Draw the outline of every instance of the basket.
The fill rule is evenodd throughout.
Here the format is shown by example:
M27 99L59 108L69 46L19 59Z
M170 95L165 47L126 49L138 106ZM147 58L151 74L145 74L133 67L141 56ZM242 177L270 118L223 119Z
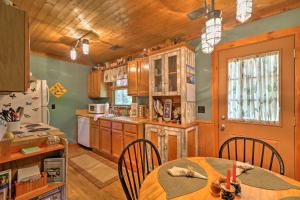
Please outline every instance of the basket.
M41 178L37 179L38 180L24 182L20 183L15 182L16 193L16 197L27 193L37 189L42 188L47 186L47 172L42 172Z

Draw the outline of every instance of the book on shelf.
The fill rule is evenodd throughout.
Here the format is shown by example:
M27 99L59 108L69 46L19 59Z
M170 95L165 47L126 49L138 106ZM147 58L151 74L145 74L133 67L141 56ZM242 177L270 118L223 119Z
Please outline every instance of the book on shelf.
M65 158L46 158L48 159L44 159L44 171L47 172L48 176L48 183L57 182L64 182L65 180Z
M42 177L41 176L40 170L38 165L34 165L34 166L23 168L19 168L17 172L18 172L17 178L17 182L20 183L22 182L33 181L37 180Z
M11 170L9 169L10 170L1 171L0 174L0 199L3 200L7 200L11 199Z

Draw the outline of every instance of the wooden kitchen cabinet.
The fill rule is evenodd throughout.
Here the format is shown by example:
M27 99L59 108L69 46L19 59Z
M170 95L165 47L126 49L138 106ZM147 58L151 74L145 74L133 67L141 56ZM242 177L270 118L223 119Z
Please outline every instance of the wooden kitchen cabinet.
M90 128L90 143L92 148L98 151L100 150L100 137L99 126L93 125L91 125Z
M95 121L91 118L90 119L90 144L91 148L96 150L99 151L100 149L100 134L99 129L100 131L99 126L99 120Z
M100 152L106 155L110 158L111 157L112 143L112 133L111 129L102 127L100 125Z
M119 122L112 122L112 159L116 162L117 162L122 151L124 146L123 143L123 124Z
M28 16L26 12L18 9L11 6L8 6L0 2L0 56L0 72L0 93L11 92L24 92L28 89L29 85L30 78L29 59L29 29Z
M104 83L104 79L103 74L105 73L101 70L92 70L89 72L88 79L88 96L91 98L97 98L104 97L108 97L107 85Z
M144 138L144 124L140 124L128 123L120 121L116 121L108 119L102 119L102 118L96 121L90 119L90 141L92 149L97 153L115 162L117 162L125 146L129 143L139 138ZM125 156L127 160L129 159Z
M149 65L148 58L141 58L143 59L139 59L129 62L128 65L128 95L133 96L147 96L149 93Z
M198 126L193 126L186 128L180 128L160 125L146 124L145 127L145 138L152 141L157 148L161 157L163 163L165 162L173 160L184 157L193 157L198 155Z

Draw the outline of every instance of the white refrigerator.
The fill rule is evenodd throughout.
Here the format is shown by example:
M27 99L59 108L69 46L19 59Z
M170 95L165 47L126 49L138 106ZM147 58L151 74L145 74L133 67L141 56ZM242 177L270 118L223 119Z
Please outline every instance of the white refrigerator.
M50 113L48 108L49 98L49 94L47 82L46 80L31 80L30 87L26 92L16 92L9 95L0 95L0 109L9 109L10 107L16 110L19 106L24 107L24 114L21 120L21 123L41 123L50 124Z

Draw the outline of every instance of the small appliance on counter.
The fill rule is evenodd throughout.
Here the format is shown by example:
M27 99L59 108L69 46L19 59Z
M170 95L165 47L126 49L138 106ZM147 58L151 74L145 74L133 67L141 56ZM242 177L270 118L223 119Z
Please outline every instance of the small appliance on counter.
M96 114L104 114L105 112L105 106L106 108L105 104L90 104L89 103L88 108L89 113Z

